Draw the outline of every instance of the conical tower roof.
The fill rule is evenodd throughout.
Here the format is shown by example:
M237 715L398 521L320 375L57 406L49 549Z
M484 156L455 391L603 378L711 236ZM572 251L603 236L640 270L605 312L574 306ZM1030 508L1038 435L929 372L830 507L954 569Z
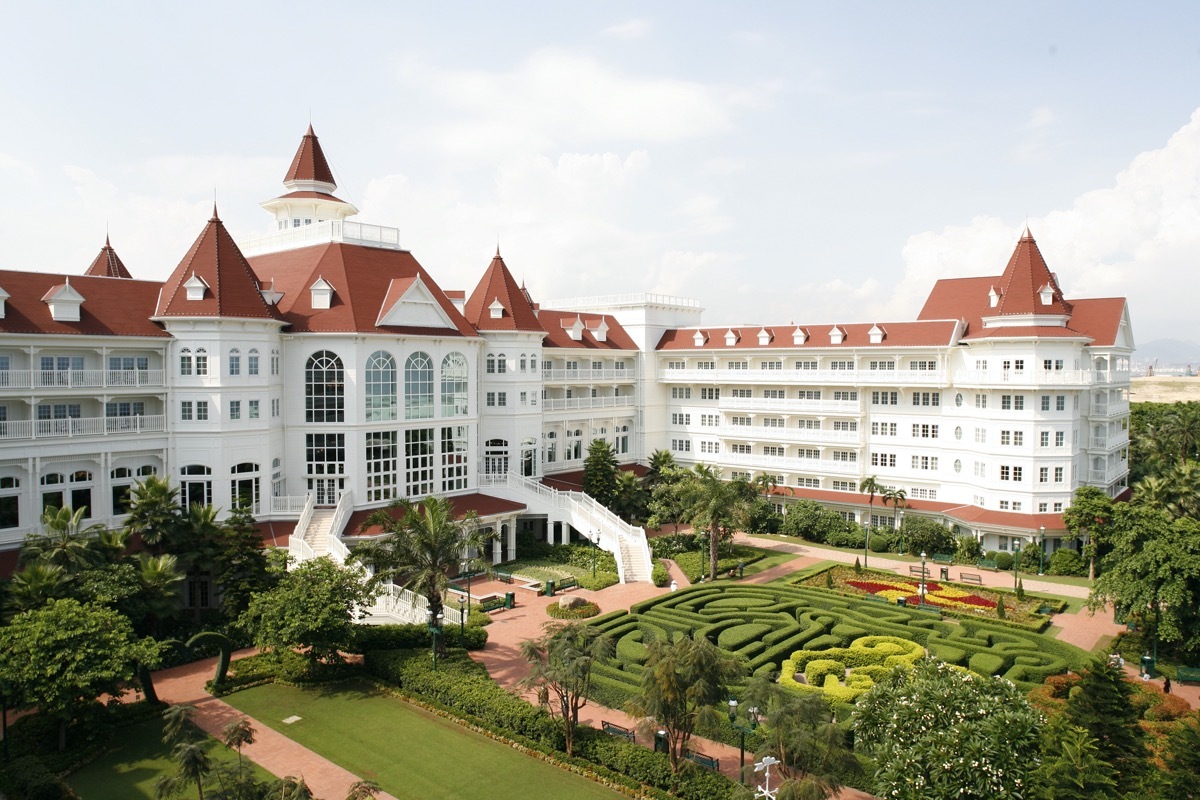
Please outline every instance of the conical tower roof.
M480 281L466 302L464 316L478 330L508 330L538 332L546 332L539 321L527 293L517 283L508 269L498 250Z
M336 182L311 124L302 140L287 174L284 180L285 185L297 182L317 182L329 184L331 188L336 188Z
M219 218L215 205L212 217L200 235L163 286L155 313L155 317L216 317L282 319L277 310L263 299L257 279L240 250Z
M1072 305L1066 302L1054 276L1049 269L1027 226L999 282L1000 297L995 310L996 315L1062 314L1070 316ZM1048 303L1043 301L1043 293L1050 299Z
M132 279L132 275L128 271L110 243L109 239L106 235L106 242L95 259L86 271L85 275L97 277L106 277Z

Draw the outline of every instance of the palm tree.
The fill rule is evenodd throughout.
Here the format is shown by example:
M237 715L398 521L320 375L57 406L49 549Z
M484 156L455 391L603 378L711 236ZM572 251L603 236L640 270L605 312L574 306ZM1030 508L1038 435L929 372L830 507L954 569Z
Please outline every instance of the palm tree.
M61 565L37 561L33 561L20 571L14 574L7 588L7 596L5 600L6 611L12 614L19 613L40 607L50 600L65 597L68 593L67 587L70 577Z
M896 513L896 529L899 530L901 526L899 513L907 506L907 501L906 490L900 488L886 487L882 494L882 501L886 507L890 503Z
M540 704L563 720L565 749L568 756L572 756L580 709L587 703L591 682L593 666L611 659L614 647L612 637L593 626L575 622L550 622L545 625L545 634L538 639L525 640L520 645L521 654L530 665L530 672L520 683L521 688L537 690Z
M88 510L85 506L75 510L68 508L47 508L43 513L41 520L44 532L26 537L18 562L24 565L34 561L61 565L68 573L75 573L99 561L100 552L96 547L99 534L105 530L104 525L94 524L83 527L83 521Z
M631 471L618 471L616 478L616 492L610 507L612 511L625 520L632 523L636 519L642 519L647 511L647 494L642 481Z
M709 559L710 575L715 578L718 562L720 540L723 532L732 530L734 523L746 504L754 500L755 494L753 487L744 479L726 482L722 479L719 471L709 465L698 464L679 483L679 497L683 511L683 518L695 528L709 531Z
M195 711L195 706L183 703L172 705L161 714L164 721L164 734L162 740L164 744L173 744L193 738L196 734L196 730L191 721Z
M276 782L271 794L272 799L277 797L281 800L315 800L313 793L302 777L287 776Z
M134 486L130 496L129 516L126 522L126 530L139 536L144 544L153 552L162 552L178 532L182 521L182 511L179 500L179 490L166 479L151 475Z
M238 754L239 769L243 759L242 748L255 742L255 732L247 717L242 717L226 724L223 729L222 740L225 745L236 750Z
M136 564L142 592L142 598L146 605L148 633L157 637L160 620L176 616L181 605L182 599L176 589L177 585L185 579L185 575L178 568L177 558L172 555L152 556L141 552L137 557Z
M346 797L346 800L373 800L382 790L377 782L370 780L360 780L352 784Z
M673 455L669 450L656 450L651 456L648 469L644 479L647 489L652 490L662 480L664 473L676 467Z
M160 777L156 782L156 797L162 800L179 795L188 784L196 785L198 800L204 800L204 780L212 770L212 762L208 752L211 746L211 740L182 741L172 748L171 757L177 767L173 775Z
M480 551L495 534L480 528L474 513L456 519L450 499L431 496L418 505L407 499L396 500L386 508L375 511L360 525L360 532L378 526L387 533L382 539L355 547L354 555L374 569L377 579L389 580L426 598L429 611L435 618L443 612L443 594L451 584L447 572L466 561L473 570L478 562L474 559L464 559L468 551Z
M880 493L886 489L873 475L867 477L862 480L859 486L859 493L868 493L870 512L868 516L868 524L863 526L865 538L863 562L863 567L867 568L871 522L870 516L873 516L873 504L876 494Z

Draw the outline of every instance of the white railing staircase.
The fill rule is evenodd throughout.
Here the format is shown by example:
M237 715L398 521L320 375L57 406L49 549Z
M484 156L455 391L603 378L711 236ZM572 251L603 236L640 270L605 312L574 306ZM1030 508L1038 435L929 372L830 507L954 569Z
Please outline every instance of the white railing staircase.
M598 546L614 554L621 583L651 581L652 561L644 530L630 525L584 492L561 491L514 473L501 475L480 475L479 486L498 496L523 503L533 512L546 514L550 522L566 522L586 536L594 532L599 534Z

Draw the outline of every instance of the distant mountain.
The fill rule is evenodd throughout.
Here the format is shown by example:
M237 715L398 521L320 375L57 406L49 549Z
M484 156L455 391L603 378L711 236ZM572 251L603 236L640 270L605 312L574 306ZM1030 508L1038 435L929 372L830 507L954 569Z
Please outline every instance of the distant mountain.
M1189 341L1174 339L1158 339L1149 342L1139 343L1134 355L1135 369L1154 364L1156 360L1158 369L1169 367L1183 368L1189 365L1194 369L1200 366L1200 344Z

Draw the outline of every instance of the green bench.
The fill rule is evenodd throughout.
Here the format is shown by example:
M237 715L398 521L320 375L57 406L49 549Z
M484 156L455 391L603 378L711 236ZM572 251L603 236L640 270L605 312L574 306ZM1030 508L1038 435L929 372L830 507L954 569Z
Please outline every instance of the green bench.
M998 570L996 560L992 559L980 559L977 563L978 568L989 569L994 571Z
M1200 667L1195 667L1177 666L1177 681L1182 682L1200 682Z
M719 772L719 759L714 757L709 756L690 750L685 750L685 758L703 767Z
M942 609L939 607L934 605L923 603L919 603L916 607L918 610L935 613L940 617L942 614Z
M482 611L489 612L507 607L506 606L506 601L504 597L493 597L477 602L477 608Z
M505 583L510 584L514 583L513 575L510 573L496 571L493 574L494 579L498 580Z
M945 565L953 565L953 554L934 554L932 559L935 563Z
M602 730L606 733L627 739L630 742L636 742L635 730L617 724L606 721L602 721Z
M577 587L579 585L577 579L574 577L566 577L555 581L556 591L560 590L564 590Z
M967 583L982 586L982 580L980 575L970 573L960 572L959 581L963 583Z
M882 597L876 594L869 594L865 595L865 600L881 603L888 605L889 601L884 597Z
M930 577L930 573L929 569L918 566L910 566L909 571L910 575L928 578Z

